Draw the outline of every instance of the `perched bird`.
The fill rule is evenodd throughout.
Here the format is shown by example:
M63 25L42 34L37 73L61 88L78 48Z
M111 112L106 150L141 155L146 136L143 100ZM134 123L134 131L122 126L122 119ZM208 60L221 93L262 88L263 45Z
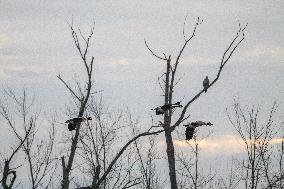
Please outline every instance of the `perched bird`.
M207 91L207 87L208 88L210 83L209 80L208 76L207 75L203 81L203 86L206 94Z
M77 118L73 118L66 121L65 123L68 123L68 130L71 131L76 129L76 125L79 124L84 121L88 120L92 120L92 118L90 117L84 118L86 117L75 117Z
M209 126L213 125L212 123L208 122L208 123L201 121L197 121L183 126L187 127L186 128L185 134L186 138L186 140L191 140L193 137L194 132L196 128L203 125L207 125Z
M168 104L158 107L157 107L153 109L150 110L154 110L156 111L156 115L160 115L165 113L165 111L170 110L168 109L179 107L184 107L179 103L181 102L177 102L173 104Z

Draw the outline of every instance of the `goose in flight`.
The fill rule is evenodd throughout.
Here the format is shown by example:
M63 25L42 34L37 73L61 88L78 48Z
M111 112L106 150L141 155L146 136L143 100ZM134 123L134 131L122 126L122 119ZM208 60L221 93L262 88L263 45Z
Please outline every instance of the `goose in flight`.
M71 131L76 129L76 125L79 124L84 121L88 120L92 120L92 118L90 117L85 117L87 118L83 117L75 117L77 118L73 118L66 121L65 123L68 123L68 130Z
M168 104L158 107L157 107L153 109L150 110L154 110L156 111L156 115L160 115L163 114L168 110L172 108L180 107L184 107L179 103L181 102L177 102L173 104Z
M183 126L187 127L186 128L185 135L186 136L186 140L191 140L193 137L194 132L197 127L205 125L209 126L213 125L212 123L208 122L207 123L202 121L195 121L197 122L193 122Z

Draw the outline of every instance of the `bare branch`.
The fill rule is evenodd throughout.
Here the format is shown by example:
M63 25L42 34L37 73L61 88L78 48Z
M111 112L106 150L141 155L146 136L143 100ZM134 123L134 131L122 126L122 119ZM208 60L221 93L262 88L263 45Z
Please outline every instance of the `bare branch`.
M75 98L80 102L82 102L82 99L79 98L67 83L62 79L60 75L57 76L57 77L66 87Z
M87 38L86 37L82 37L83 36L81 31L79 29L79 33L85 42L85 49L82 49L77 33L74 29L72 25L71 24L70 28L75 45L77 48L83 61L86 71L87 79L86 84L87 84L85 93L81 98L77 95L75 93L61 78L60 75L58 77L65 85L67 88L76 99L80 102L79 107L78 117L83 117L85 111L88 105L87 104L89 100L91 93L93 84L92 83L92 77L93 67L94 57L91 58L90 63L88 63L87 56L88 50L90 46L90 39L92 38L94 29L94 24L91 28L91 30ZM68 189L69 187L70 180L69 179L70 173L72 169L76 151L78 145L80 130L81 122L79 122L76 126L75 134L73 138L72 137L72 141L70 149L70 154L66 165L65 162L63 165L65 164L65 168L63 167L62 189ZM64 160L64 158L61 159Z
M237 43L233 46L233 45L240 36L240 35L239 31L236 36L225 51L222 58L220 67L219 68L218 72L215 78L210 84L207 89L207 90L215 84L218 80L223 69L225 65L231 57L234 52L244 39L244 35L241 35L241 37ZM206 90L204 89L203 89L195 95L192 99L188 101L186 105L185 105L179 118L173 126L172 129L181 124L184 116L190 104L194 102L195 100L199 98L201 94ZM245 29L247 25L246 23L245 27L241 28L240 30L242 33ZM224 58L227 54L228 53L230 54L226 57L228 58Z
M187 39L185 37L185 41L178 55L174 64L174 68L171 73L171 80L169 92L169 99L172 99L172 96L174 87L175 83L174 85L176 71L181 57L184 51L184 50L188 44L191 39L195 36L196 30L199 25L202 24L203 20L200 21L199 16L198 18L194 28L191 36ZM183 30L183 35L185 35L184 32L184 27Z
M139 134L127 142L121 149L117 154L113 160L112 160L107 169L102 176L98 182L97 186L96 186L97 188L100 184L106 177L111 170L114 165L116 162L127 148L128 146L141 137L146 136L148 136L158 134L163 132L166 130L162 129L164 130L160 130L152 132L146 132Z
M152 55L161 60L165 60L166 62L167 58L165 54L164 53L164 58L163 58L160 56L159 56L153 52L149 46L148 45L145 39L144 41L146 46L149 51L150 51Z

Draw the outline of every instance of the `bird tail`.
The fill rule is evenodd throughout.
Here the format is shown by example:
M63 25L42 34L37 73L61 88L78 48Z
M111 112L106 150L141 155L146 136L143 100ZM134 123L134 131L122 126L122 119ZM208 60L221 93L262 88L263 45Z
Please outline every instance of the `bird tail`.
M204 89L205 93L207 92L207 87Z
M209 121L206 125L210 126L214 125L210 122Z

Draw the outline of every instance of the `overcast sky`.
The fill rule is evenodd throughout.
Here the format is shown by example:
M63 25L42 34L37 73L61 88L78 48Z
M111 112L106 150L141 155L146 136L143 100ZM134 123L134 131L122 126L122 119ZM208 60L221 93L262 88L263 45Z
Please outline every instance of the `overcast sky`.
M284 120L284 84L283 80L284 66L284 0L278 0L270 1L254 0L247 1L243 0L233 1L217 0L203 1L181 0L146 0L142 1L134 0L71 0L28 1L20 0L10 1L0 0L0 82L2 86L9 86L15 89L26 87L35 93L37 97L37 102L44 106L47 111L61 111L67 101L66 90L55 76L59 74L70 82L75 73L80 77L82 64L72 40L68 25L73 17L74 25L79 27L87 34L94 19L95 21L95 32L90 53L95 57L95 77L97 90L103 90L103 95L106 101L115 108L122 109L129 107L132 113L143 123L150 120L150 115L155 115L150 109L163 103L157 78L165 68L165 63L154 58L147 50L144 44L144 38L148 41L149 45L159 53L165 53L176 57L183 43L182 29L185 16L187 15L187 21L185 27L185 32L190 34L198 16L204 20L203 24L197 29L196 36L190 43L184 54L178 73L183 78L176 90L175 100L188 100L202 88L202 82L205 76L214 77L223 53L233 38L238 28L238 23L244 24L248 22L245 40L233 56L221 75L220 81L189 108L192 121L198 120L211 121L214 125L214 132L211 139L224 145L224 141L235 134L226 117L225 109L232 104L234 97L239 98L241 103L246 106L260 103L267 112L276 99L280 104L276 120Z

